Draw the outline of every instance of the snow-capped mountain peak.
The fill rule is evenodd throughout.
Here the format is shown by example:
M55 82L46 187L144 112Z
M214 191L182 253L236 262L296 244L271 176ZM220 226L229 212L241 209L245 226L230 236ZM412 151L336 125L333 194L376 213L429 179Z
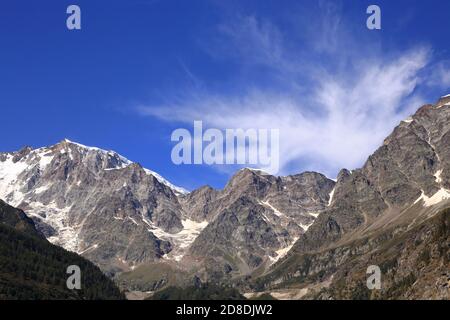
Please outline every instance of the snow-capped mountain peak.
M59 144L65 145L69 145L74 146L86 152L96 152L101 153L108 156L113 157L119 160L115 166L106 168L105 170L122 169L134 163L123 156L112 150L105 150L100 148L88 146L72 141L66 138ZM146 173L153 176L161 183L167 186L173 190L177 194L187 194L189 191L186 189L175 185L171 183L166 179L156 172L149 169L143 168Z
M174 186L160 175L129 160L115 152L87 146L65 139L55 145L34 149L27 147L15 152L0 153L0 198L12 205L24 209L50 241L72 251L93 253L94 248L101 247L98 241L98 232L105 232L115 237L117 232L124 237L123 241L112 241L110 250L126 255L122 250L131 244L129 239L131 230L137 228L141 238L135 240L143 243L136 244L141 252L149 251L147 255L161 256L168 252L170 245L157 239L147 228L141 229L144 224L138 221L145 219L152 221L153 225L168 233L176 233L183 229L181 213L176 196L188 192L182 188ZM149 258L144 256L120 259L135 261ZM125 228L119 232L111 230Z
M436 105L437 108L440 108L444 106L449 106L450 104L450 94L443 96L439 99L439 100Z

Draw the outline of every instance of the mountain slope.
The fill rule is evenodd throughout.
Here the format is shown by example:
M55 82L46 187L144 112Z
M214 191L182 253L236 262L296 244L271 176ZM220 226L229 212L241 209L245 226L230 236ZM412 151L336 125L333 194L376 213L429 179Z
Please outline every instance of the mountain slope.
M370 157L362 168L351 172L342 170L338 178L331 205L304 236L296 243L295 250L300 252L321 247L344 237L355 237L358 230L366 233L381 228L388 224L396 223L403 224L406 218L404 213L412 206L420 202L423 207L427 208L450 198L450 182L449 178L450 166L448 155L450 151L450 105L442 100L435 105L426 105L419 109L413 117L406 122L402 122L385 141L383 145ZM420 216L412 218L423 219L428 216Z
M394 235L377 245L371 253L361 258L352 260L339 267L339 270L335 273L330 286L319 291L309 293L305 298L322 299L353 299L357 298L378 299L450 299L450 255L449 251L450 243L450 209L447 209L419 225L399 235ZM369 291L364 285L367 278L366 271L369 264L380 266L382 274L382 290Z
M341 170L335 182L318 173L310 172L284 177L276 177L255 169L240 169L221 191L206 186L188 193L182 193L162 178L115 153L64 141L54 146L33 150L27 147L19 152L0 154L0 195L27 211L40 231L52 242L83 255L111 274L117 274L121 287L147 291L158 290L168 285L184 286L196 279L210 283L233 283L243 290L293 290L293 296L348 297L354 294L334 291L320 292L324 288L340 287L333 281L358 279L362 266L378 257L381 264L385 255L390 256L389 243L404 236L409 239L427 223L437 226L436 217L450 205L450 97L443 97L438 103L421 107L411 118L404 120L358 170ZM401 272L395 266L393 283L402 282ZM401 249L405 252L416 252L409 240ZM445 253L431 263L444 262ZM403 293L390 293L388 297L404 297ZM415 293L426 297L430 292ZM339 270L346 270L347 275L341 275ZM427 240L431 247L435 242ZM362 289L358 281L357 291Z
M104 275L98 268L85 259L51 244L34 228L34 224L22 211L9 206L0 200L0 299L40 299L123 299L124 297L114 283ZM78 265L81 270L81 290L69 290L66 285L66 281L69 276L66 272L69 265Z
M188 194L175 187L160 176L128 160L114 152L85 146L65 140L53 146L36 149L27 147L17 152L0 154L0 196L16 206L26 211L49 241L86 257L111 274L132 270L141 264L158 263L162 260L178 265L182 259L188 262L180 264L183 269L192 269L191 261L211 257L210 253L203 251L199 240L191 251L190 249L198 236L204 233L201 239L210 238L203 230L214 230L215 222L231 207L239 211L245 197L250 200L245 204L257 208L256 218L239 221L255 232L259 232L259 223L265 224L270 229L264 237L269 239L263 243L255 242L247 246L249 251L259 252L255 257L247 256L241 265L223 265L227 269L231 267L234 275L245 274L262 265L269 264L278 259L309 226L326 206L334 182L319 174L308 173L287 177L275 177L256 170L246 169L239 171L222 191L206 187ZM239 245L231 242L227 245L231 251L224 254L233 256Z
M316 291L322 287L331 288L319 298L353 298L359 294L366 298L370 297L401 298L417 297L448 298L448 288L443 291L432 284L439 280L444 287L448 276L448 232L435 231L448 227L448 211L440 212L450 206L450 185L449 181L450 165L448 155L450 151L450 99L444 98L435 104L423 106L409 119L401 123L385 141L383 145L370 157L362 168L353 171L343 170L339 174L330 205L318 218L312 227L299 238L288 255L268 272L254 282L254 288L261 290L285 287L295 290ZM365 271L369 265L378 265L389 264L382 272L390 272L388 279L384 284L387 288L378 296L367 295L365 284ZM397 285L408 281L421 283L429 290L405 290L401 292L395 289ZM434 251L422 269L417 269L419 261L415 260L424 249ZM417 247L419 241L426 243L426 248ZM435 273L427 271L435 267ZM400 241L407 242L397 247Z
M95 262L105 270L112 272L127 270L137 264L157 260L172 250L171 243L158 238L156 234L173 234L183 230L183 222L182 211L177 199L182 189L175 188L161 177L137 164L133 163L114 152L85 146L65 140L53 146L37 149L25 148L17 152L0 154L0 196L13 205L26 211L36 224L39 230L53 243L80 254Z
M183 232L170 236L160 235L175 244L173 251L164 257L164 265L160 262L139 266L134 270L121 275L118 281L124 288L142 289L142 291L157 290L167 285L183 286L187 283L191 283L193 278L198 277L205 283L226 283L233 279L264 271L272 264L286 254L295 241L313 222L328 204L334 185L333 181L318 173L308 172L293 176L283 177L275 177L261 171L252 169L239 170L223 190L216 190L206 186L185 195L178 197L185 216L192 220L191 227L201 226L191 241L183 242L182 236ZM176 277L166 275L168 268ZM159 278L155 274L155 270L162 270Z
M200 223L205 223L205 227L188 247L186 253L175 258L185 271L195 270L195 275L200 276L203 281L227 281L235 277L246 276L256 271L265 269L285 254L301 233L305 232L327 205L334 182L321 174L310 172L288 177L276 177L258 170L245 168L237 172L223 190L215 190L207 186L180 197L180 203L186 215Z
M450 262L450 209L446 209L429 219L412 228L393 227L357 240L344 243L321 250L298 254L292 254L286 259L277 264L270 272L258 278L239 284L247 290L264 292L295 299L428 299L450 299L450 272L448 267ZM367 268L372 265L379 266L381 271L381 290L369 290L366 285L367 275Z

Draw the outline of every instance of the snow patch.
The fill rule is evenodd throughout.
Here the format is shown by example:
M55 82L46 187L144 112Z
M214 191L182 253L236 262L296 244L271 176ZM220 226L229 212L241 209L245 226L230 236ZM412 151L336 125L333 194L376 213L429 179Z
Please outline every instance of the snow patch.
M281 218L284 217L288 218L289 220L293 221L295 220L290 217L286 216L287 215L281 212L270 204L268 201L259 201L259 203L270 208L273 212L276 215ZM309 228L313 223L313 222L309 224L304 224L298 223L301 228L305 230L306 232ZM317 218L319 214L320 213L309 212L307 213L315 218ZM264 215L262 216L266 219L268 218Z
M84 250L77 253L81 255L87 252L95 249L98 248L98 244L96 244L92 246L87 248L87 249Z
M39 167L41 171L45 170L46 167L50 164L54 157L50 154L41 155L40 158L39 163Z
M139 223L134 219L128 216L127 218L131 220L135 225L139 226Z
M317 218L318 217L320 213L308 212L308 214L309 214L315 218Z
M270 223L270 219L263 213L262 214L263 220L268 223Z
M0 197L6 198L4 193L11 190L11 184L16 180L18 176L30 166L28 163L29 158L13 163L14 154L8 154L6 161L0 162ZM75 146L80 150L87 152L98 152L104 155L117 158L119 162L117 166L113 168L105 168L104 171L119 170L123 169L134 163L133 162L113 151L109 151L94 147L90 147L64 138L64 142L69 145ZM49 147L43 147L30 152L30 155L38 157L38 165L40 170L43 171L50 164L54 157L54 155ZM181 195L189 193L189 191L181 187L176 186L155 172L144 168L146 173L153 176L161 183L172 189L177 195ZM67 147L58 151L63 154L69 152L69 157L73 160L72 150ZM11 204L17 204L8 198ZM16 197L15 202L17 202L19 197ZM36 165L36 162L32 162Z
M202 231L208 226L208 221L198 222L188 219L182 220L183 229L179 232L175 234L169 233L154 225L154 223L147 218L142 214L142 220L149 226L148 231L154 234L157 238L171 242L174 246L174 250L170 252L168 256L165 256L166 259L172 259L176 261L180 261L187 249L195 240Z
M74 252L77 252L79 243L78 233L75 227L69 226L68 217L71 207L59 208L56 203L53 201L48 204L44 204L40 202L33 202L29 204L31 209L27 210L27 215L32 218L35 217L40 220L49 225L56 230L57 234L48 238L47 240L56 245L63 246L67 250ZM45 218L41 217L45 216Z
M436 179L437 184L438 183L441 183L442 181L441 175L443 170L441 169L442 170L438 170L434 175Z
M329 201L327 206L329 206L333 203L332 202L334 196L335 188L332 188L334 189L330 192L329 197Z
M245 170L246 169L257 173L262 175L266 175L270 176L271 174L263 170L256 168L244 167L246 168L242 168L241 170Z
M306 224L306 225L299 223L300 227L301 227L303 228L305 232L312 226L314 222L309 223L311 224Z
M415 204L421 201L423 201L425 207L429 207L437 204L447 199L450 199L450 191L443 188L442 188L432 196L430 197L426 196L423 190L421 196L413 203Z
M281 217L285 216L285 214L281 212L270 204L268 201L261 201L259 202L265 206L269 207L273 212L273 213L279 217Z
M197 237L201 232L208 224L208 223L209 222L205 221L199 223L189 219L187 219L182 221L182 224L184 229L175 235L177 236L177 237L180 241L180 246L181 248L185 248L189 246Z
M407 119L401 121L408 124L413 122L414 120L411 118L409 118Z
M43 186L39 187L35 189L34 188L34 193L36 194L40 194L45 192L45 191L49 189L49 187L47 186Z
M17 179L29 166L28 164L22 161L19 161L15 163L13 161L13 155L8 155L5 161L0 162L0 198L6 201L13 206L18 206L23 199L23 194L20 190L21 186L16 183Z
M101 149L100 148L87 146L76 142L71 141L67 139L64 139L64 143L65 142L69 144L77 146L80 149L87 151L99 152L106 155L119 158L121 162L119 167L114 168L110 168L110 170L116 169L120 169L124 168L133 163L133 162L122 156L114 151Z
M276 256L274 257L269 256L270 260L271 260L271 264L273 264L286 255L292 248L296 242L299 238L297 237L295 237L289 245L276 251Z
M109 151L105 150L95 147L91 147L87 146L65 139L64 142L77 146L82 149L89 151L94 151L103 153L114 157L118 157L121 161L120 165L114 168L108 168L104 169L105 171L120 170L125 168L134 163L133 162L113 151ZM144 168L144 171L148 174L153 176L161 183L167 186L173 190L177 195L186 194L190 192L183 188L174 185L157 173L148 169Z
M189 192L189 191L181 187L176 186L171 183L164 178L162 176L155 172L144 168L144 171L148 174L153 176L161 183L167 186L173 190L176 192L174 193L183 194L188 194Z

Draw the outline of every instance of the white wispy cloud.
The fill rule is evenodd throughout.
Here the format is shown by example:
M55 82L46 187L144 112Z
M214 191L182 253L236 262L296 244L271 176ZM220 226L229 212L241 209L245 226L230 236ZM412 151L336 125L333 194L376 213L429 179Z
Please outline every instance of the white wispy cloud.
M440 87L438 88L446 89L450 87L450 60L445 60L447 61L441 61L435 65L434 65L427 76L427 84L431 86Z
M321 23L316 42L300 49L292 47L284 35L275 25L254 16L241 16L231 23L220 25L218 29L232 55L242 63L263 65L274 71L267 74L277 84L274 90L252 86L233 94L198 90L193 90L171 99L165 105L143 105L139 107L140 112L167 121L177 121L192 125L193 120L202 120L211 128L274 128L280 130L280 174L290 174L305 170L317 170L334 178L340 168L354 168L360 166L370 153L376 149L399 121L407 117L422 104L423 100L415 90L419 84L425 81L420 75L430 62L431 54L429 48L419 47L389 55L379 54L367 55L368 47L359 54L357 48L366 44L345 37L345 44L332 40L339 37L342 29L340 16L334 16L331 24ZM322 52L319 60L307 51ZM324 15L325 20L331 13L331 8ZM329 51L323 46L330 42ZM443 72L441 76L445 78L447 74ZM324 31L328 39L324 39Z

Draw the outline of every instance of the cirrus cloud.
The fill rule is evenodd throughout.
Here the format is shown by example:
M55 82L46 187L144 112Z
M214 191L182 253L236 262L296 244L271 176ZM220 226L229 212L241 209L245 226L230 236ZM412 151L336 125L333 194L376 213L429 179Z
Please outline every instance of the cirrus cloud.
M168 98L166 103L161 105L142 104L139 108L140 113L167 121L183 122L191 126L194 120L202 120L207 126L221 129L234 128L280 129L280 174L290 174L305 170L316 170L333 178L342 167L353 168L360 166L370 153L376 149L399 121L413 113L424 101L418 88L425 80L422 76L429 66L432 54L430 48L419 46L406 51L384 54L377 50L370 54L370 45L343 35L345 42L333 41L331 50L326 50L323 34L332 34L334 39L345 31L337 8L329 7L324 18L330 15L330 10L335 10L333 23L320 23L318 29L313 31L319 35L316 42L310 42L299 47L288 42L282 31L270 22L253 16L238 16L232 23L220 24L217 29L221 42L228 49L219 51L248 68L260 66L266 67L265 82L273 82L273 89L268 86L259 87L253 83L232 93L223 93L203 88L196 88ZM215 54L216 46L208 52ZM307 39L313 39L315 35L309 34Z

